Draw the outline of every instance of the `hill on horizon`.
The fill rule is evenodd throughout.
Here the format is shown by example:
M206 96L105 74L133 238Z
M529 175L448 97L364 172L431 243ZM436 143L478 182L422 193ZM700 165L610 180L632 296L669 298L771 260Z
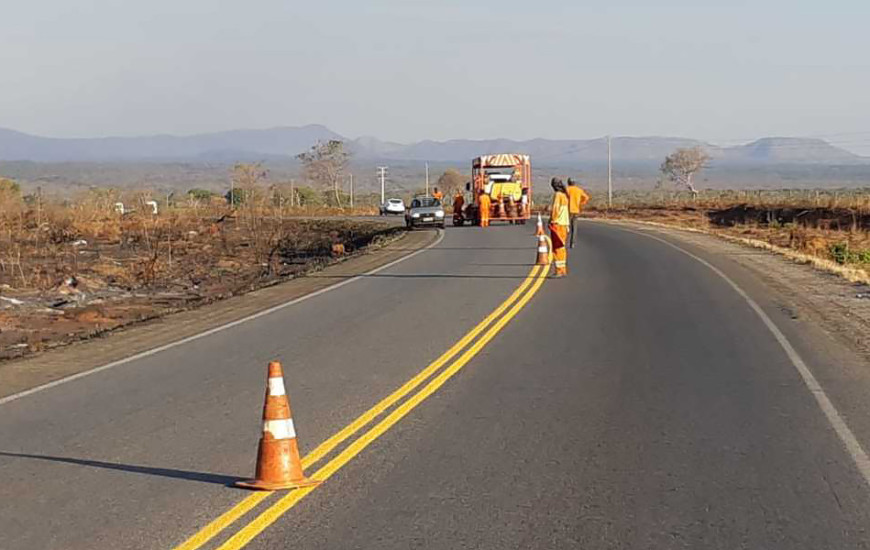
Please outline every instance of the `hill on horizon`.
M160 135L128 137L76 138L48 138L0 128L0 161L61 162L228 162L277 159L289 160L318 141L337 139L345 141L358 161L466 162L479 155L501 152L520 152L529 154L538 165L594 164L607 162L606 138L569 140L535 139L521 141L506 139L456 139L444 141L425 140L409 144L389 142L370 136L350 140L322 125L308 125L299 127L278 127L266 129L244 129L184 136ZM718 165L794 164L847 165L870 164L870 158L857 155L820 139L789 137L765 137L744 145L722 147L695 139L659 136L612 138L613 160L626 163L658 163L676 148L700 146L706 149Z

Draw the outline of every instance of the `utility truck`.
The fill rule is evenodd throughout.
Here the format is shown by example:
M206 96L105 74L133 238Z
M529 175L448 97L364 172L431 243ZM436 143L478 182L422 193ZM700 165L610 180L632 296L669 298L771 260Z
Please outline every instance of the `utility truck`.
M490 206L489 221L504 221L524 224L530 217L532 196L531 183L532 179L530 157L524 154L494 154L477 157L472 162L472 181L466 184L466 190L472 194L466 206L457 226L467 222L479 225L481 220L480 201L481 192L490 197Z

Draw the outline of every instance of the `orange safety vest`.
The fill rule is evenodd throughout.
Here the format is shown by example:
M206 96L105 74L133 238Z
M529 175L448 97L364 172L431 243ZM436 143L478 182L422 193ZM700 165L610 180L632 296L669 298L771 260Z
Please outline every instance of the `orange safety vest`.
M555 225L566 226L570 225L568 197L565 193L557 192L554 195L553 202L551 206L550 217L550 222Z

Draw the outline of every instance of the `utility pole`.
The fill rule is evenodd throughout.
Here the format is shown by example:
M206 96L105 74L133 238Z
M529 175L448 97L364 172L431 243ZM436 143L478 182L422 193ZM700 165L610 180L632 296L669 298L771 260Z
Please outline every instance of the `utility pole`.
M350 208L353 209L354 207L354 192L353 179L353 175L354 174L350 173Z
M380 181L381 187L381 205L385 204L385 177L388 166L379 166L377 168L379 172Z
M429 165L427 161L425 164L425 175L426 173L425 182L425 190L426 196L429 196Z
M612 165L611 142L611 137L607 135L607 150L608 172L608 208L612 207Z
M37 207L37 229L41 229L41 221L42 199L42 190L41 186L39 186L36 193ZM37 239L39 234L37 231Z

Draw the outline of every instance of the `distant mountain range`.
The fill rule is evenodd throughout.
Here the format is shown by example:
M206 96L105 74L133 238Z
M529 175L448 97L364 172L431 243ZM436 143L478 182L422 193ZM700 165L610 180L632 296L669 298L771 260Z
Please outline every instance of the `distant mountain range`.
M0 161L62 162L228 162L250 160L288 159L305 150L318 140L340 139L347 142L356 159L366 161L395 161L466 162L478 155L499 152L516 152L529 153L537 165L592 164L606 162L607 147L605 139L573 140L536 139L521 141L503 139L481 140L458 139L439 142L427 140L409 144L386 142L373 137L348 139L319 124L299 127L282 127L258 130L238 130L186 136L159 135L134 137L76 138L46 138L0 128ZM678 147L702 146L719 165L798 164L839 165L870 164L870 157L859 156L820 139L775 137L763 138L745 145L722 147L692 139L665 137L615 137L612 141L613 158L620 162L657 163Z

